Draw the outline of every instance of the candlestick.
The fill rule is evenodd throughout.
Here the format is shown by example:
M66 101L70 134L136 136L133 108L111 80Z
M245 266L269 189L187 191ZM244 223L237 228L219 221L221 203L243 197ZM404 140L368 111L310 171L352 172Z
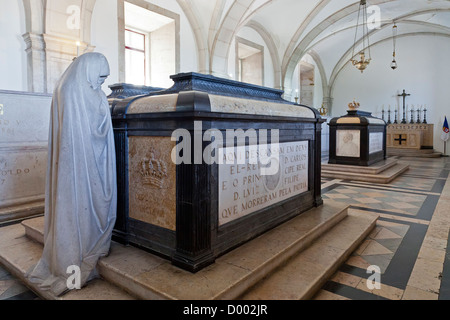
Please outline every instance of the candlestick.
M423 123L426 124L427 124L427 120L426 118L427 116L426 115L427 109L425 104L425 107L423 111L424 111L424 118Z
M415 123L420 124L421 123L420 118L420 110L421 112L420 108L417 108L416 112L417 110L417 122Z

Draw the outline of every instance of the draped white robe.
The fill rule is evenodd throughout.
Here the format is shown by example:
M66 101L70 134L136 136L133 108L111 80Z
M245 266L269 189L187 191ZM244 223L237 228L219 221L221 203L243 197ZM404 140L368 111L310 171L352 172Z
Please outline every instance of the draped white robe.
M41 259L28 275L30 281L37 283L43 290L50 290L56 295L60 295L68 291L67 280L73 274L69 267L74 266L79 267L81 271L80 282L82 286L97 276L96 266L99 258L108 254L116 215L117 194L115 149L112 124L109 106L101 86L109 74L109 66L105 57L99 53L86 53L75 60L68 68L59 81L54 92L52 104L49 136L45 207L44 249Z

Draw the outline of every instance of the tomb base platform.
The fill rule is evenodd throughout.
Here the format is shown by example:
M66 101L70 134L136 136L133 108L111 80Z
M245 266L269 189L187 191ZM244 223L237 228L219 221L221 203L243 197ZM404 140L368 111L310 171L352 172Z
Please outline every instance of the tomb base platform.
M438 158L442 156L442 153L438 152L431 148L429 149L411 149L389 148L388 146L387 151L387 155L390 156L412 157L429 158Z
M385 184L390 182L409 169L409 166L404 164L399 164L397 160L389 158L387 159L368 166L345 165L322 163L322 177L328 178L352 180L374 183L380 183Z
M8 223L13 223L13 222L31 218L36 216L43 215L44 211L45 203L44 201L35 202L6 207L4 208L0 208L0 225Z
M80 290L71 291L62 297L63 300L130 299L195 300L239 300L254 299L277 300L310 299L356 249L374 228L379 215L353 212L345 205L325 199L323 206L312 209L294 218L218 258L216 263L194 274L173 266L170 261L134 247L126 246L113 242L110 255L99 261L98 269L102 278L93 281ZM24 274L36 263L42 254L43 226L43 217L27 220L22 223L1 228L0 237L0 263L44 299L58 299L28 282Z

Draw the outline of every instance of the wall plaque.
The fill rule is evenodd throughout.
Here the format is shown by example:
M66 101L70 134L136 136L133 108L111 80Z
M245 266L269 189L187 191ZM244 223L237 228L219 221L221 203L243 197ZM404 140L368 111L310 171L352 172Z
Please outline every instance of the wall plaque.
M369 154L373 154L374 153L383 151L383 133L381 132L371 132L369 138Z
M307 141L281 143L275 147L264 145L249 147L223 148L218 150L220 157L225 160L223 164L219 164L219 177L218 181L219 195L219 226L220 226L253 213L290 198L308 191L308 166L309 154ZM272 159L273 163L265 166L263 161L259 161L258 154L262 150L269 150L272 154L280 156ZM278 167L275 174L267 175L263 172L269 165L274 168Z
M345 157L351 157L360 158L360 130L337 130L336 135L336 156Z

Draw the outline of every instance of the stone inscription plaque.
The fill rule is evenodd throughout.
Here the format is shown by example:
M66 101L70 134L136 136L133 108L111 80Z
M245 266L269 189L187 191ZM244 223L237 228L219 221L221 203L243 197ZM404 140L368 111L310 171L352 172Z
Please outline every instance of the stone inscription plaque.
M370 133L369 140L369 154L372 154L378 152L383 151L383 133L379 132L380 133Z
M219 164L219 175L218 179L219 197L218 210L220 226L258 211L308 191L308 167L309 153L307 141L283 143L271 149L270 144L257 147L243 147L219 149L219 155L227 160L223 164ZM258 150L268 150L280 156L275 158L270 166L274 168L278 167L275 174L269 175L262 174L267 166L258 161Z
M345 157L351 157L360 158L360 130L336 130L336 156Z
M129 217L141 221L164 228L175 231L176 229L176 168L171 159L171 151L175 146L175 142L172 142L170 137L129 137Z
M47 162L47 148L25 148L17 152L8 148L2 148L0 143L0 209L4 207L9 207L37 201L44 201L45 197L45 185Z

